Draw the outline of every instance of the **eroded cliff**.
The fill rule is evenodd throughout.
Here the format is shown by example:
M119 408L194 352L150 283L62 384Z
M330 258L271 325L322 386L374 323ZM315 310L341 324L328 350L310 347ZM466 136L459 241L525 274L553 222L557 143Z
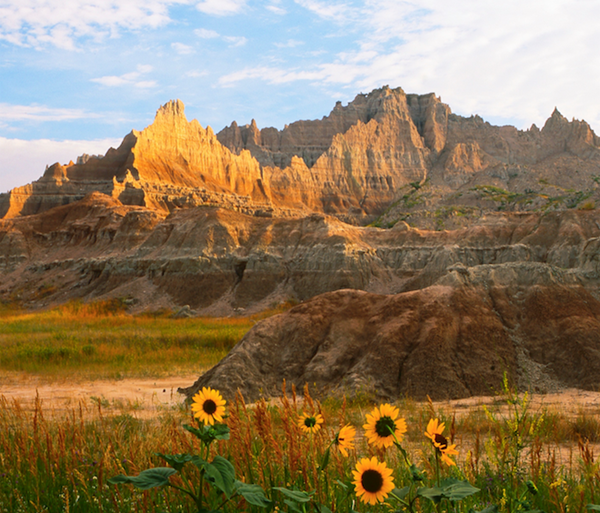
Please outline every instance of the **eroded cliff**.
M76 164L52 165L39 180L0 196L0 216L7 218L37 213L81 199L90 192L102 192L125 203L171 212L175 209L207 205L250 214L294 217L314 211L330 214L353 224L390 226L402 219L415 227L435 229L456 226L455 214L462 214L461 224L468 224L475 213L500 209L520 211L562 210L587 204L592 209L600 199L600 140L585 121L567 121L556 109L541 130L534 126L526 131L490 125L477 116L466 118L454 114L435 94L415 95L386 87L358 96L345 107L338 102L330 114L321 120L297 121L280 131L272 127L259 130L255 123L241 127L234 123L215 136L210 126L205 129L195 120L188 122L181 101L171 101L159 109L153 124L140 132L132 130L118 149L110 149L103 158L82 159Z

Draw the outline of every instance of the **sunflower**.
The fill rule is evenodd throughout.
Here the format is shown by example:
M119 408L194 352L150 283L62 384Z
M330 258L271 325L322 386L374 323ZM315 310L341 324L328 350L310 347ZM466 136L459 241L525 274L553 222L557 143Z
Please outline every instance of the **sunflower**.
M335 439L335 443L340 452L346 457L348 457L348 450L354 449L354 439L356 435L356 430L352 425L347 425L341 428Z
M384 404L374 409L370 414L366 414L367 423L363 426L368 442L380 448L386 448L391 446L394 442L394 434L397 440L401 441L407 430L407 426L404 418L397 418L399 414L399 409L389 404Z
M455 462L449 457L452 455L457 455L458 451L455 450L456 444L450 445L443 433L445 427L445 423L439 423L438 419L430 419L425 434L428 438L430 438L436 450L440 453L442 461L449 466L455 465Z
M311 414L303 413L299 419L298 424L303 431L307 433L314 433L322 427L320 426L324 421L322 414Z
M378 462L376 457L370 458L363 458L356 464L356 470L352 471L354 478L354 482L356 493L363 503L369 503L374 506L377 502L383 502L388 495L388 493L394 489L394 484L392 476L392 469L388 468L384 462Z
M193 396L193 403L191 407L195 417L201 422L212 425L216 422L222 422L225 411L225 406L226 402L218 391L213 389L204 387L200 392Z
M457 464L449 457L452 455L458 455L458 451L455 450L456 444L451 444L453 445L448 445L446 449L442 450L440 450L441 454L441 458L444 463L449 466L454 466Z

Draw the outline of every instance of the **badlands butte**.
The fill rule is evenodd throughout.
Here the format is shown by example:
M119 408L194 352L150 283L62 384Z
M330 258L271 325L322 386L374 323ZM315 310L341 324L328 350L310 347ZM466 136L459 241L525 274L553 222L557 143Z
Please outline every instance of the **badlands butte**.
M585 121L567 120L556 109L543 126L521 131L509 126L493 126L477 116L458 117L435 94L417 95L386 87L358 96L346 106L338 102L329 115L319 120L293 122L282 130L233 123L218 133L186 119L181 101L171 101L158 110L154 123L140 132L133 130L117 149L110 148L103 157L85 155L67 165L53 164L39 180L0 195L0 298L35 310L71 300L123 299L132 313L168 307L181 315L245 315L288 301L299 303L289 311L258 323L222 362L181 391L189 395L202 386L215 386L230 398L239 388L248 400L280 393L282 381L301 387L307 382L321 393L367 393L387 400L403 395L441 399L493 393L501 387L503 372L522 388L542 392L568 387L596 390L600 385L600 139Z

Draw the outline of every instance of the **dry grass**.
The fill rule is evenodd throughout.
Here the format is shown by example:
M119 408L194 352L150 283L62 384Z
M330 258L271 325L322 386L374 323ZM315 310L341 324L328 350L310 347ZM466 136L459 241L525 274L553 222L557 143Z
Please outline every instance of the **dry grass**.
M257 321L259 317L172 319L170 311L134 316L127 314L122 302L116 300L89 304L73 302L48 311L31 313L6 305L0 308L0 371L14 371L57 379L118 379L126 377L148 377L185 374L215 365L232 348ZM274 310L263 315L278 313Z

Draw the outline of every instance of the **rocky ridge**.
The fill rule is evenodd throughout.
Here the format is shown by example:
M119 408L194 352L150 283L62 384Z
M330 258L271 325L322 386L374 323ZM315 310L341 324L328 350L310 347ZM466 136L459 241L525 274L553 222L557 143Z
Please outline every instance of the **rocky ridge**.
M279 390L282 378L301 387L307 380L332 393L365 391L389 399L401 394L442 398L480 394L498 387L503 370L522 385L545 391L562 386L594 387L599 363L600 231L600 140L584 121L567 121L556 109L543 128L494 127L478 117L458 117L434 95L407 95L400 89L381 88L335 109L321 120L294 122L281 131L234 124L218 133L186 120L182 102L172 101L158 110L154 123L142 131L132 131L117 149L110 149L104 157L81 157L76 164L50 166L39 180L0 197L0 301L16 301L32 309L76 299L87 301L120 297L129 304L131 312L168 308L186 315L236 315L256 312L283 302L303 302L288 312L257 325L221 364L183 392L219 382L229 396L239 387L249 398Z
M126 204L164 210L209 205L255 215L298 216L314 211L329 214L351 223L363 225L373 221L387 227L403 219L416 227L435 229L447 227L469 223L483 211L502 209L521 211L562 210L586 204L592 208L600 197L600 140L585 121L567 121L556 109L541 130L534 126L524 132L511 127L494 127L477 116L466 118L454 114L435 94L417 95L386 87L358 96L345 107L338 102L329 116L319 120L294 122L281 131L271 128L258 129L255 122L241 127L234 123L215 135L210 127L205 129L195 120L188 122L181 101L171 101L159 109L153 124L140 132L133 130L117 149L110 149L105 157L83 159L65 166L53 164L39 180L0 196L0 216L6 218L37 213L75 201L92 192L102 192Z

